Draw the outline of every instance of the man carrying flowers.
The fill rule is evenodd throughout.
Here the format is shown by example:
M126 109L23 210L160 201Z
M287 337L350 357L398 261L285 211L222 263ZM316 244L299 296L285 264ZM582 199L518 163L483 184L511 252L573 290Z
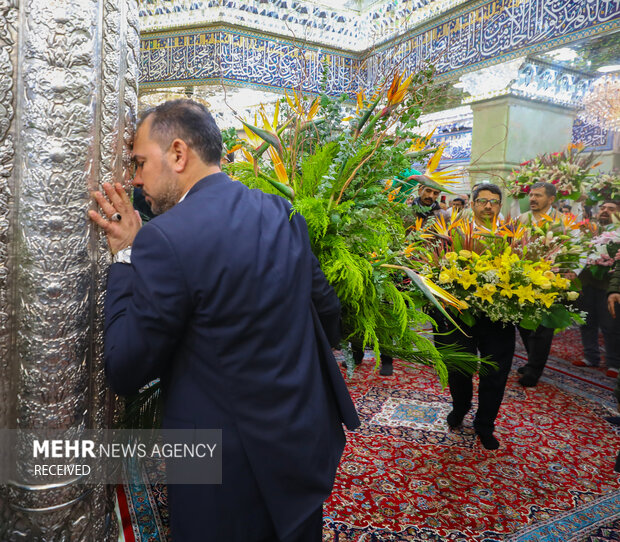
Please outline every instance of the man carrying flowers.
M519 221L527 225L537 224L547 216L553 219L557 218L558 212L552 206L556 198L557 190L553 183L547 182L537 182L532 185L528 195L530 210L524 213L519 216Z
M599 327L602 331L605 344L605 353L607 368L607 376L614 378L618 377L620 366L620 320L612 318L607 308L607 290L609 286L611 269L618 253L618 243L613 240L617 238L617 228L618 214L620 210L620 201L612 200L606 200L600 206L597 218L600 235L594 239L593 245L603 239L604 243L603 249L608 253L593 262L589 261L587 266L579 275L582 286L582 293L579 301L581 309L587 313L586 323L580 327L582 342L584 350L584 359L573 362L574 365L584 367L598 367L600 363L600 352L598 339ZM610 247L615 254L609 254Z
M444 321L439 324L440 331L451 332L440 340L444 343L459 346L465 351L473 354L477 353L495 363L498 368L488 369L480 375L478 408L474 421L474 429L484 447L491 450L499 448L499 442L494 435L495 423L503 397L505 388L513 357L515 345L515 325L498 320L493 321L490 317L484 314L477 314L474 321L467 324L459 317L457 321L464 333L455 329ZM473 225L474 230L490 232L495 228L502 201L502 192L496 185L485 183L476 187L472 194ZM492 300L492 296L502 287L510 289L510 284L490 284L477 285L477 275L488 272L490 268L483 259L476 258L477 254L469 250L446 253L446 260L470 259L477 262L470 268L451 278L457 281L463 288L481 299ZM454 406L446 419L451 429L460 426L472 404L473 390L472 376L458 371L450 371L449 376L449 386ZM450 277L441 275L439 281L449 281ZM527 291L520 294L527 295Z
M441 209L437 200L441 192L431 180L424 175L416 175L410 178L413 181L418 182L418 196L409 202L415 216L424 220L433 217L438 217L441 213Z
M519 368L518 372L522 375L518 382L525 387L532 387L536 385L545 367L551 348L554 332L552 328L541 325L534 330L518 327L522 339L528 355L528 361L526 365ZM557 191L553 183L545 182L537 182L532 185L528 195L529 199L530 210L519 216L519 221L528 226L534 226L544 221L548 218L554 220L558 218L558 212L552 207Z

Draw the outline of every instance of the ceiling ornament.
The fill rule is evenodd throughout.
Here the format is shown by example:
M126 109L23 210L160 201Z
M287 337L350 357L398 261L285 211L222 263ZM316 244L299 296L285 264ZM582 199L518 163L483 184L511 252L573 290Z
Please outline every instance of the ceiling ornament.
M469 103L502 95L508 93L511 85L518 78L520 69L525 61L525 57L521 57L512 61L494 65L461 76L458 83L453 86L464 89L462 90L470 95L464 99L464 103Z
M251 88L205 85L188 88L177 87L146 93L140 96L139 103L140 110L155 106L166 101L185 98L190 98L201 103L207 107L213 116L218 126L222 129L233 127L241 128L239 117L254 124L254 114L262 104L268 117L273 117L275 104L283 95L274 92L262 91Z
M456 85L470 95L463 99L463 103L471 103L506 95L519 96L548 103L569 107L580 107L584 98L590 89L592 78L589 74L536 59L522 57L513 61L495 65L462 76Z
M335 47L339 49L360 52L404 33L466 2L468 0L381 0L362 10L357 7L358 2L351 0L342 3L336 8L333 2L298 0L139 0L141 32L153 32L185 27L227 23L236 26L242 26L287 37Z
M589 124L594 124L613 131L620 131L620 72L605 75L595 80L591 85L590 91L583 98L583 108L579 114L579 117Z

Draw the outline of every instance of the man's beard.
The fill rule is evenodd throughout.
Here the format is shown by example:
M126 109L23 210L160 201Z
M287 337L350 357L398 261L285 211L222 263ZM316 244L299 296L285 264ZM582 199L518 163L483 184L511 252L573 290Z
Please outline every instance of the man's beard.
M612 223L611 215L605 214L600 214L598 218L599 223L602 225L608 225Z
M170 209L180 201L182 190L176 183L170 169L166 166L161 174L165 179L163 185L165 188L161 194L155 197L145 192L145 196L148 196L151 202L150 205L152 212L156 215L162 214Z

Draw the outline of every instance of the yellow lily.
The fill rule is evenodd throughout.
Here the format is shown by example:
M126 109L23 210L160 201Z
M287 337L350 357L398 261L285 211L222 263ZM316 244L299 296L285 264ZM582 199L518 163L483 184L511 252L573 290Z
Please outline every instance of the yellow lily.
M487 302L492 304L493 302L492 296L497 290L495 285L491 284L485 284L482 287L477 285L474 295L478 297Z
M534 296L534 292L531 285L524 286L520 285L514 289L514 293L518 298L520 303L523 303L525 301L529 301L534 304L536 300Z
M514 294L515 293L512 287L512 285L506 282L501 282L497 285L500 287L500 295L501 295L510 299Z
M571 282L570 280L566 279L558 274L557 274L553 283L554 286L561 289L566 289L570 286Z
M489 270L494 269L493 265L489 262L485 260L481 259L476 262L474 269L477 273L482 273Z
M540 294L539 293L538 297L543 303L548 309L554 302L558 294L553 292L548 293Z
M457 268L455 267L447 267L441 272L443 273L446 280L446 282L450 282L451 283L457 280L462 272Z
M469 270L464 270L460 275L456 281L466 290L468 290L470 286L476 284L477 274L475 273L472 274Z

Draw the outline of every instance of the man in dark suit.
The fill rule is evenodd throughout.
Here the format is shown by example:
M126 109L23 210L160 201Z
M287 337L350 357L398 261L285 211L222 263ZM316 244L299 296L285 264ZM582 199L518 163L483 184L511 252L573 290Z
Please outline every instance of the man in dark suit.
M438 320L438 331L449 334L437 338L438 342L461 347L463 351L485 357L497 364L497 368L480 374L478 393L478 406L474 420L474 429L484 447L491 450L499 449L500 443L494 435L495 423L502 402L515 348L515 330L514 325L500 321L492 321L485 315L478 315L474 324L470 326L459 320L459 324L464 333L458 331L444 319ZM498 186L488 183L481 183L472 192L473 221L476 228L482 231L490 229L493 222L497 221L502 201L502 192ZM460 426L472 405L473 391L472 375L455 370L451 370L448 376L450 391L454 407L447 417L447 422L450 428L454 429Z
M105 310L105 357L107 377L113 389L120 394L133 393L152 379L160 376L165 400L163 428L222 429L223 465L222 485L168 485L173 539L185 542L300 542L321 541L322 503L329 496L345 441L342 423L353 429L360 422L329 345L339 342L339 303L311 251L305 222L300 215L291 215L291 205L282 198L251 190L220 172L221 134L206 108L190 100L176 100L147 111L139 123L132 150L137 171L134 180L157 216L143 227L121 185L103 185L110 202L100 193L94 193L103 215L90 211L90 218L105 230L116 263L110 267Z

